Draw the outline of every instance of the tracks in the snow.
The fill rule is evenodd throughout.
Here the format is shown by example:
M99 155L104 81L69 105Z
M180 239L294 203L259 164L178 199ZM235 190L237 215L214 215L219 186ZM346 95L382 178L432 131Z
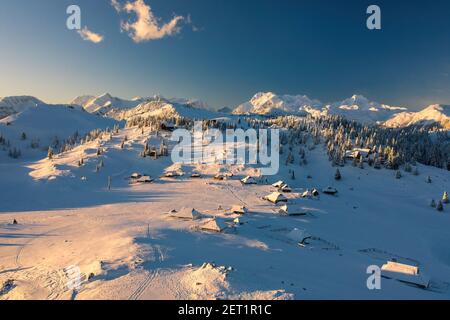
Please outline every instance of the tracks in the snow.
M150 273L146 278L130 296L128 299L129 300L138 300L152 282L157 276L158 276L159 272L157 269L156 271L150 272Z
M226 187L231 194L240 202L245 206L248 207L248 204L237 195L227 183L226 186Z
M139 299L153 281L153 280L157 278L159 274L161 269L157 269L153 271L150 271L150 274L142 281L134 292L129 296L128 300L139 300ZM165 259L164 253L159 245L154 246L154 247L158 254L157 260L162 263Z

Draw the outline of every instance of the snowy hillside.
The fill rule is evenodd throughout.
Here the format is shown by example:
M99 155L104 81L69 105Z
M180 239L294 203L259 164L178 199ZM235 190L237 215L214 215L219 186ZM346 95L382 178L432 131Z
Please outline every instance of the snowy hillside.
M295 114L304 114L304 107L320 108L321 104L319 100L310 100L307 96L297 95L298 96L285 95L279 96L271 92L265 93L258 93L252 97L250 101L240 105L234 110L233 114L247 114L270 115Z
M293 148L294 161L289 161L287 152L281 155L282 168L276 176L260 177L259 172L249 166L194 163L188 166L174 166L169 157L145 158L138 156L146 143L158 147L162 141L168 142L169 134L134 127L86 143L67 152L23 166L1 164L1 191L0 237L0 285L11 279L14 285L0 295L0 299L306 299L449 299L450 260L448 255L450 208L447 204L441 213L429 205L431 199L438 199L449 185L450 173L440 169L418 165L419 175L403 172L402 179L396 179L393 171L349 166L340 168L342 179L335 181L335 172L322 145L315 145L312 140L304 141L308 162L300 166L298 145ZM381 279L381 290L368 290L366 268L371 265L380 266L394 260L420 267L421 273L430 277L430 286L426 289L391 279ZM283 179L292 189L292 193L284 193L289 206L300 208L302 215L292 217L280 212L283 204L273 204L262 198L277 190L270 184ZM130 176L133 172L145 173L155 180L151 183L131 183ZM79 268L82 278L76 290L66 284L72 281L70 268ZM249 174L260 182L254 185L244 185L239 181ZM232 206L247 207L247 212L241 216L232 210ZM313 187L320 191L318 196L301 196ZM328 195L322 192L329 186L336 188L338 195ZM192 219L178 219L177 214L182 212L194 214ZM219 172L228 173L228 178L221 180L212 178ZM174 170L183 175L169 178L163 175ZM18 219L18 225L9 224L14 219Z
M446 133L415 129L389 130L376 126L364 126L325 114L324 110L304 105L302 111L318 112L321 118L294 116L272 118L224 114L154 96L132 108L112 108L103 116L90 113L80 106L40 105L0 120L0 299L264 299L450 299L450 272L449 245L450 207L446 200L450 184L450 158L449 139ZM279 169L274 175L264 176L258 165L219 161L234 156L235 141L227 144L211 143L205 131L195 135L206 139L192 145L193 154L204 157L188 163L173 163L171 156L176 144L171 138L171 130L178 127L189 131L197 119L212 120L204 123L214 128L275 128L280 130L280 142L270 156L279 157ZM381 279L381 290L368 290L368 266L381 267L388 263L401 263L421 273ZM390 107L374 104L359 96L325 109L377 119L371 113L394 111ZM294 110L303 97L277 98L260 96L260 110ZM89 132L88 136L69 145L63 140ZM121 130L112 118L127 121ZM48 145L57 146L55 153L47 156ZM248 142L237 142L237 148L244 148ZM86 97L77 99L80 104L91 99ZM14 157L15 150L20 150L20 156ZM73 278L74 269L80 276Z
M28 96L13 96L9 97L0 98L0 119L4 118L11 115L21 112L29 108L32 108L39 104L43 104L43 102L38 99L34 97Z
M444 105L431 105L421 111L417 112L403 112L396 115L391 118L384 123L384 126L394 128L405 127L413 125L437 124L441 125L445 129L450 129L450 106Z
M360 95L356 95L342 101L324 105L320 101L310 99L306 96L277 95L273 93L270 92L266 93L257 93L250 101L240 105L234 111L235 114L254 114L265 115L302 114L308 113L315 117L319 117L323 115L337 115L342 116L348 119L364 123L377 123L388 120L393 115L406 110L405 108L390 106L370 101L366 98Z
M41 104L33 108L30 108L22 112L0 120L0 135L9 142L9 146L0 146L0 157L6 156L10 149L15 149L20 150L21 157L25 158L32 157L41 157L46 154L49 146L59 141L60 143L64 140L76 134L80 136L98 128L113 127L116 121L88 113L79 107L68 106L64 105L49 105Z

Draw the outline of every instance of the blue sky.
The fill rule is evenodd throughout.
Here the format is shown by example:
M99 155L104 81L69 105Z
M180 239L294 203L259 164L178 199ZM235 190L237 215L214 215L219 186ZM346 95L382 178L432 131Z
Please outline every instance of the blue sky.
M198 98L204 100L214 107L234 106L249 99L255 93L261 91L273 91L280 94L303 94L327 102L344 99L355 93L362 94L373 100L394 105L405 105L415 109L430 103L450 103L450 3L444 0L420 1L310 0L145 0L162 24L171 20L175 15L185 17L178 33L166 36L161 39L135 43L127 31L121 30L121 21L135 20L135 15L124 11L116 12L109 0L36 0L2 1L0 13L0 96L30 94L50 102L67 102L79 94L100 94L106 92L123 97L146 96L158 93L168 96ZM82 25L103 36L105 40L97 44L81 39L79 34L66 28L66 7L71 4L80 5L82 12ZM382 11L382 31L369 31L366 27L366 10L369 4L378 4ZM191 16L192 24L187 23L187 16Z

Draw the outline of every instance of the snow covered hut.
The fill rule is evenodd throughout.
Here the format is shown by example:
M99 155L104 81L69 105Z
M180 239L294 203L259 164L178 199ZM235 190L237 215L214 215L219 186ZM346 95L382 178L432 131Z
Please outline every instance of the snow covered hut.
M130 179L138 179L143 176L139 173L135 172L136 173L131 174Z
M252 177L250 176L246 176L248 177L243 178L241 181L242 184L247 185L257 184L256 180Z
M426 288L429 286L430 278L425 275L420 273L419 267L391 261L389 261L382 266L382 276L388 278L395 279L399 281L408 283L416 285L422 287Z
M372 152L372 150L367 148L354 148L351 150L347 150L345 153L345 157L349 159L361 159L361 158L365 161L367 161Z
M228 228L228 226L224 220L215 218L216 219L212 219L204 224L200 226L200 229L204 231L219 232L219 233L223 231Z
M248 219L245 218L241 216L236 218L233 221L234 225L242 225L248 223Z
M276 188L280 188L284 185L287 185L283 182L285 181L281 181L281 180L277 182L271 185Z
M149 183L153 182L153 179L149 176L145 175L135 180L137 184L138 183Z
M337 189L329 186L330 187L328 187L324 189L323 188L323 193L325 194L334 195L338 193Z
M178 211L174 210L169 213L171 217L188 220L196 220L201 218L202 216L202 214L195 209L193 208L182 208L182 209Z
M292 191L292 189L288 186L290 185L285 184L278 190L285 193L291 193Z
M169 178L175 178L179 176L180 176L178 172L172 171L168 171L170 172L166 172L164 175L164 177Z
M306 232L306 230L295 228L292 231L287 234L287 236L289 239L301 244L302 243L307 239L311 237L311 235Z
M225 179L225 176L222 174L216 174L213 179L216 180L221 181Z
M264 197L263 199L271 202L275 204L279 203L280 202L287 202L288 200L284 195L278 192L275 192L271 194Z
M242 215L248 213L248 209L245 206L235 205L231 208L231 212L235 214L240 214Z
M307 190L301 194L301 197L306 198L310 198L319 196L319 191L316 189L309 190L309 189Z
M292 216L305 215L309 213L309 210L302 207L303 206L297 205L290 205L286 204L280 208L279 213L282 214Z

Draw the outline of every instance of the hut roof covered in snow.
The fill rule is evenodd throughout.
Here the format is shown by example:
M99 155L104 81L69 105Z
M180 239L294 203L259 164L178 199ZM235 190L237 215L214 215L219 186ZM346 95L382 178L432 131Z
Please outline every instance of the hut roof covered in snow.
M200 229L205 231L220 232L221 232L227 228L228 228L228 226L225 221L226 220L214 218L216 219L212 219L204 224L200 226Z
M276 203L283 202L287 202L287 198L282 194L278 192L274 192L264 197L264 199L276 204Z
M135 172L136 173L132 173L130 177L132 179L138 179L143 176L139 173Z
M428 276L421 273L418 266L413 266L391 261L390 261L382 266L382 275L387 278L395 279L399 281L413 284L425 288L429 287L430 282L430 278Z
M136 179L136 182L139 183L150 183L154 180L149 176L141 176L140 178Z
M201 218L202 216L202 214L200 212L193 208L183 208L178 211L174 210L175 211L170 212L170 216L175 218L191 220L196 220Z
M287 215L305 215L309 213L310 211L307 209L299 205L290 205L286 204L280 208L279 213Z
M276 188L280 188L284 185L285 185L284 181L280 180L275 183L271 185Z
M249 176L248 176L244 178L240 181L244 184L255 184L257 183L255 179L253 177Z
M279 189L282 193L283 192L289 193L293 191L292 190L289 186L290 185L285 184Z
M419 267L417 266L413 266L400 263L391 261L388 262L382 266L382 270L394 272L407 274L412 275L418 275L419 273Z
M235 205L231 208L231 212L237 214L244 214L248 213L248 209L244 206L239 205Z
M330 194L333 195L338 193L338 190L335 188L328 186L330 187L328 187L324 189L323 190L322 192L326 194Z

